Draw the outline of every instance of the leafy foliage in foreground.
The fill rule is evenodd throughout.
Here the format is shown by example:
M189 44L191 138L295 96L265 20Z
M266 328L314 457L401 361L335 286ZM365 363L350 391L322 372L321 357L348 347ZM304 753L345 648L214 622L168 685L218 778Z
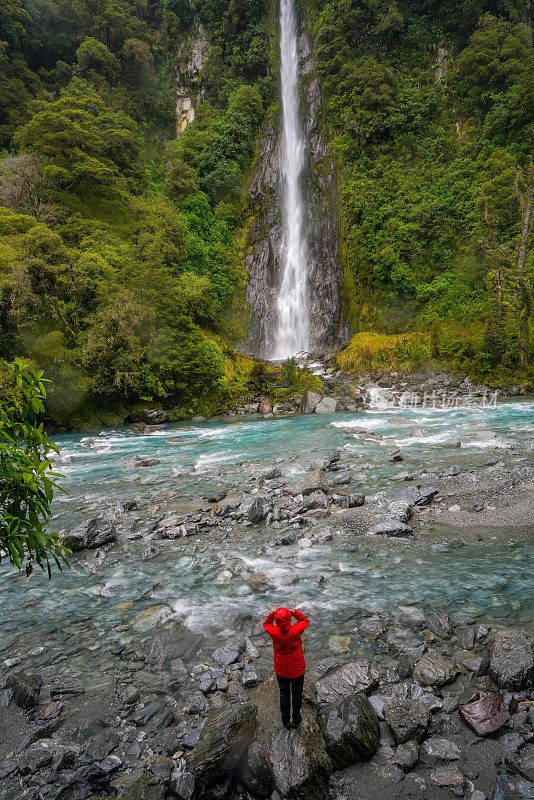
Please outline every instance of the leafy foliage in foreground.
M68 564L66 558L71 552L61 544L58 534L47 530L51 514L50 506L57 486L55 479L62 476L52 471L52 456L60 452L58 446L51 442L38 421L46 394L43 381L43 373L24 366L20 359L16 359L12 366L3 362L0 366L0 555L4 551L11 562L20 570L25 562L26 575L30 575L36 562L43 570L46 564L49 577L51 573L50 558L61 570L61 562Z

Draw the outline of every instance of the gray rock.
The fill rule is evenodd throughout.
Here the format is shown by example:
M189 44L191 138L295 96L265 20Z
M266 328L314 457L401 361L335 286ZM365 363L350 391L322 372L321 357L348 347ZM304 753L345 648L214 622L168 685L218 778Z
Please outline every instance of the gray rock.
M322 491L316 491L307 495L304 499L303 504L303 508L307 510L311 510L319 508L324 508L328 507L328 500L326 494Z
M148 544L143 551L143 560L150 560L158 556L161 550L156 546L152 544Z
M361 493L348 494L345 499L348 507L350 508L357 507L364 505L365 501L365 496Z
M392 763L399 768L405 773L409 772L413 769L417 762L419 757L419 746L416 741L410 740L398 745Z
M274 539L270 542L270 546L289 546L295 544L297 540L297 535L293 532L289 532L280 537Z
M377 716L367 697L361 693L356 693L335 704L324 709L322 713L322 726L327 752L336 770L343 769L357 762L369 760L376 751L379 741L379 728Z
M68 778L55 795L55 800L84 800L86 798L109 793L109 786L112 774L101 767L99 763L95 763L79 768L72 777Z
M276 467L272 467L261 474L260 478L264 480L273 480L281 477L282 473L281 469Z
M258 524L266 518L269 510L269 505L265 498L261 497L249 497L239 507L239 512L250 522L254 524Z
M79 551L86 548L91 549L95 549L113 541L117 540L117 532L114 523L105 524L103 527L99 528L100 522L96 517L90 520L82 523L65 535L63 541L73 552Z
M243 758L252 740L256 727L257 709L250 703L242 704L225 704L220 708L212 710L207 717L199 738L198 744L194 751L192 762L195 778L197 798L210 797L214 788L231 779L236 766Z
M336 703L352 694L362 692L367 693L378 685L379 676L375 667L365 660L351 662L325 674L316 684L317 692L317 700L320 705L330 705Z
M212 657L213 661L214 661L221 666L227 666L238 661L245 648L245 642L238 642L238 643L226 647L220 648L213 652Z
M500 688L508 689L514 691L532 687L534 678L534 644L532 639L526 632L521 630L508 629L496 632L490 657L489 672L490 676Z
M431 717L431 713L427 706L422 702L417 700L407 699L405 700L394 700L387 703L384 707L384 717L391 729L395 739L400 744L412 739L419 741L423 738L427 731L430 724Z
M336 399L328 397L323 397L316 405L314 410L316 414L331 414L336 412L338 408L338 402Z
M242 676L242 680L243 686L249 688L255 686L260 680L258 672L254 669L250 667L246 667L243 671Z
M7 687L12 691L15 704L19 707L25 710L30 710L37 706L39 698L42 682L41 676L33 675L29 675L21 670L8 675L6 682Z
M328 486L322 470L314 470L304 480L297 489L297 492L305 496L317 491L326 492L328 491Z
M253 796L259 798L268 798L273 796L274 782L269 763L260 743L256 740L253 740L248 750L241 772L241 778L246 787ZM279 798L281 796L276 792Z
M450 616L440 613L433 613L428 617L427 626L432 632L441 638L447 638L451 636L453 631Z
M421 750L428 758L440 761L452 761L457 760L461 757L461 752L458 746L452 742L444 738L438 737L431 737L422 744Z
M195 786L195 782L194 775L187 771L185 759L180 759L177 768L171 772L169 789L172 793L181 800L189 800L193 797Z
M319 393L308 390L306 390L303 395L299 408L300 414L312 413L315 411L317 404L321 401L322 397Z
M424 686L435 686L439 687L454 680L459 671L450 660L444 658L441 654L434 650L428 650L417 663L414 669L413 676L414 680Z
M245 653L249 660L254 660L260 657L260 653L258 649L248 637L245 640Z
M458 769L447 767L442 768L436 768L431 774L430 778L433 783L440 787L459 788L463 787L465 783L465 777Z
M201 677L199 682L198 687L201 692L205 694L211 691L213 687L214 683L212 676L206 672Z
M413 535L413 529L408 525L396 519L389 519L374 525L367 530L368 534L376 535L397 536L409 536Z
M276 789L281 797L290 800L324 800L332 767L330 759L326 753L324 740L321 732L317 708L312 685L305 681L302 711L302 722L299 731L283 729L278 712L279 692L275 677L271 675L255 693L254 698L258 711L257 740L273 778Z

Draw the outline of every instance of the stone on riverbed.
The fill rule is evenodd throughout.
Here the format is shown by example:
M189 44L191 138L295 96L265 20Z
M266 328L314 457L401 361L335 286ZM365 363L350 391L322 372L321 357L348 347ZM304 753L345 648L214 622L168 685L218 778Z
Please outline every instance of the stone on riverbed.
M534 641L524 630L511 630L497 631L490 656L489 675L499 687L515 691L531 687L534 679Z
M377 749L379 741L379 726L377 716L367 697L361 693L355 693L336 704L328 707L322 711L322 724L327 752L336 770L343 769L357 762L369 760Z
M117 532L114 523L107 524L99 529L99 521L96 517L88 521L83 522L64 536L64 542L74 553L83 549L95 549L116 540L117 538Z
M302 711L302 721L299 731L282 728L278 713L272 711L278 707L278 687L274 675L271 675L256 692L254 700L258 710L258 720L257 741L270 771L279 795L286 800L321 800L325 798L332 765L326 751L321 729L312 685L305 681Z
M305 496L313 493L317 491L328 492L328 486L323 473L321 470L315 470L297 487L297 492Z
M388 703L384 706L384 717L391 729L395 740L400 744L412 739L419 741L423 738L427 731L430 724L431 717L431 713L427 706L422 702L417 700L408 699L404 700L395 700Z
M368 529L367 533L371 535L381 535L397 537L408 536L414 535L412 527L397 519L387 519L372 526Z
M323 397L315 407L315 414L331 414L336 412L338 408L338 401L334 398L327 397Z
M270 508L265 497L247 497L240 505L238 511L250 522L254 524L258 524L264 520Z
M220 648L213 652L212 657L213 661L214 661L221 666L227 666L238 661L241 654L245 648L245 642L241 642L234 645Z
M242 704L225 704L222 708L214 709L208 714L192 759L198 799L211 797L219 788L229 785L236 767L242 760L253 737L256 726L256 707L250 703ZM225 796L223 791L219 796Z
M441 654L434 650L428 650L417 663L414 669L413 674L414 680L424 686L435 686L440 687L447 683L452 682L458 673L458 670L450 660L444 658Z
M351 662L328 672L316 683L317 691L317 700L320 705L331 705L354 693L369 692L378 685L379 675L374 666L366 660Z
M42 681L39 676L29 675L22 671L18 671L10 674L7 678L6 685L12 691L15 704L19 707L25 710L31 710L38 704Z
M300 414L312 413L315 411L316 407L320 402L322 398L321 394L308 390L306 390L303 395L299 408Z
M430 759L438 761L452 761L460 759L461 752L458 746L454 743L444 738L438 737L433 737L424 742L422 746L422 752Z

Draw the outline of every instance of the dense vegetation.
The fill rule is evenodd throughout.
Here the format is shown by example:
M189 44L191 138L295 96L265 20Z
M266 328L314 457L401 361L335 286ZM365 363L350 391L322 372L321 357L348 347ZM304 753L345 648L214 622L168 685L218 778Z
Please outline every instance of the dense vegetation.
M5 0L0 9L0 355L9 361L20 355L54 381L47 397L48 411L60 422L119 420L136 401L162 401L176 417L223 407L242 389L252 366L225 344L243 335L243 232L247 214L244 191L265 109L276 99L276 38L273 34L274 0L241 0ZM532 378L532 220L534 108L534 55L524 0L466 2L405 0L380 5L373 0L303 0L315 37L316 59L326 98L325 126L337 162L345 275L345 308L354 332L421 333L383 347L401 363L417 363L427 355L499 383ZM210 53L200 73L190 79L203 96L195 121L176 139L174 70L186 37L200 25L207 31ZM362 361L358 338L351 349L353 363Z
M531 376L534 261L531 250L532 209L528 217L534 181L531 164L534 134L534 52L526 3L483 1L476 3L442 1L402 0L380 4L370 0L307 0L308 13L314 23L316 60L327 97L326 120L337 164L342 218L342 244L346 274L346 307L353 331L423 331L424 338L405 339L406 359L411 360L410 346L430 342L429 355L498 383Z
M240 387L251 367L224 345L224 335L239 333L239 308L234 309L234 298L243 281L239 231L243 220L242 185L270 89L266 11L263 1L177 0L107 0L96 4L88 0L9 0L0 8L0 195L0 356L9 360L21 355L40 367L54 382L47 401L50 413L61 422L107 410L111 421L134 401L164 401L176 416L223 405ZM200 79L207 95L198 118L176 142L174 63L176 51L196 15L208 31L213 47Z

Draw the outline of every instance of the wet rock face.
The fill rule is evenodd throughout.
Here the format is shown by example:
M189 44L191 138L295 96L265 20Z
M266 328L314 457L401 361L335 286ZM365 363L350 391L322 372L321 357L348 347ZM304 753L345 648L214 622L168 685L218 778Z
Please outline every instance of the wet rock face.
M422 701L407 699L400 701L392 701L386 704L384 708L384 716L391 729L396 741L400 744L412 739L419 741L423 738L430 724L431 714L428 708Z
M496 634L490 658L489 672L491 677L499 687L511 690L519 690L533 686L534 678L534 642L528 634L520 630L505 630Z
M310 311L310 352L327 352L349 335L341 320L341 294L343 275L339 254L339 225L334 163L321 130L322 97L312 58L312 42L306 31L301 31L298 42L299 53L301 121L306 147L302 186L305 209L305 233L307 244L308 291ZM260 357L269 357L272 353L277 322L277 299L281 278L281 261L280 254L283 237L281 164L282 152L281 122L279 118L267 122L263 128L257 160L252 171L248 200L253 220L248 230L246 264L248 275L246 298L250 308L248 339L251 352Z
M376 713L367 697L363 694L353 694L341 702L330 707L323 712L323 731L325 739L327 752L331 759L335 769L342 769L359 761L368 760L377 749L379 741L379 726Z
M332 765L325 748L325 742L322 735L313 686L305 681L302 711L302 722L298 731L282 728L277 710L279 702L279 690L273 674L258 689L254 699L258 710L258 727L257 740L264 757L264 761L269 767L277 791L284 800L322 800L326 795L329 777L332 769Z
M8 688L12 691L15 704L25 710L31 710L38 704L42 681L39 676L29 675L21 671L9 675L6 682Z
M253 736L256 725L256 709L251 703L233 704L214 711L208 717L201 734L198 746L195 750L192 762L196 778L197 793L199 798L206 798L216 797L218 789L230 780L236 767L244 756Z

